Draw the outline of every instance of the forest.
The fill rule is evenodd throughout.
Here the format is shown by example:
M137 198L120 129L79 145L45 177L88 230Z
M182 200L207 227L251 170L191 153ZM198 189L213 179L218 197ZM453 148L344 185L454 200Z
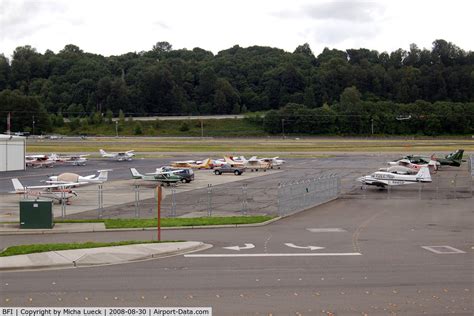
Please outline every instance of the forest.
M392 52L380 52L363 48L342 50L326 48L316 57L308 44L299 45L292 53L276 48L257 46L243 48L238 45L215 54L200 48L175 50L169 42L157 42L151 50L107 57L86 52L74 45L67 45L56 54L50 50L40 53L30 46L17 47L10 59L0 53L0 102L1 128L6 131L6 116L11 113L12 130L27 130L42 133L64 124L64 118L81 122L80 118L88 118L88 124L101 121L100 117L136 116L265 113L262 117L253 118L269 133L324 134L420 134L427 135L474 134L474 51L465 51L447 40L438 39L433 42L430 50L411 44L408 50L398 49Z

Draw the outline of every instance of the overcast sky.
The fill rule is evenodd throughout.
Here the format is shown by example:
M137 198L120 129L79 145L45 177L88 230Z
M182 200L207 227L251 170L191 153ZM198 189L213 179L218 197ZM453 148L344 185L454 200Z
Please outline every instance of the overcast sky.
M433 41L440 38L450 41L465 50L474 50L473 19L474 1L452 0L448 1L420 0L355 1L345 0L336 1L310 0L170 0L0 0L0 52L9 58L17 46L30 45L42 53L47 49L57 52L69 44L77 45L84 51L108 56L150 50L157 41L168 41L175 49L199 47L217 53L221 50L237 45L244 47L255 45L276 47L292 52L298 45L309 43L316 56L324 47L344 49L360 47L390 52L398 48L409 49L410 42L429 49Z

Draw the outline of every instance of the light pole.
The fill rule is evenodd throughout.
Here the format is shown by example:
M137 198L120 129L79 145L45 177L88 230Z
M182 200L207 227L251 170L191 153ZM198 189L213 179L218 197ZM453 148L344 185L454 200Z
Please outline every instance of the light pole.
M33 114L32 125L32 134L35 135L35 118Z
M115 121L116 136L117 138L118 136L118 121Z

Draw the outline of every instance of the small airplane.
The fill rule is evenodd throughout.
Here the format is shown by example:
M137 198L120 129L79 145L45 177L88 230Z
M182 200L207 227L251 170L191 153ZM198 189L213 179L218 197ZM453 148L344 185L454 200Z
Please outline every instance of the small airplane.
M157 173L144 175L138 172L139 171L135 168L130 168L130 169L133 179L149 181L156 181L161 183L162 185L165 184L169 186L172 184L177 184L177 182L182 181L182 177L179 176L172 173Z
M428 166L431 172L436 172L438 169L438 164L435 160L431 160L426 164L417 164L413 163L408 159L401 159L397 161L388 162L390 168L380 168L379 171L383 171L401 174L415 174L424 166Z
M184 168L203 169L211 169L214 167L211 163L211 158L207 158L207 159L201 162L192 160L186 161L175 161L171 163L170 162L170 166L178 168Z
M63 173L57 176L50 176L46 183L51 184L74 184L74 186L89 184L100 184L105 182L108 178L108 172L113 170L111 169L105 169L103 170L98 170L99 174L98 176L93 175L83 176L73 173Z
M35 168L40 168L44 167L51 168L55 165L56 162L46 155L26 155L25 158L25 163L27 167L29 166Z
M108 153L103 150L104 149L99 149L100 153L103 158L109 158L113 159L117 161L131 161L135 155L134 152L134 150L130 150L125 152L120 152Z
M271 160L267 160L259 159L255 156L254 156L247 160L244 156L240 156L240 158L238 161L230 159L230 157L225 157L227 163L231 165L231 161L233 161L237 163L242 163L243 165L246 169L250 169L252 171L259 171L257 170L262 169L265 171L272 168L273 167L272 162Z
M51 153L50 157L53 161L61 163L65 163L70 164L74 166L85 166L88 159L84 157L90 156L88 154L84 155L59 155L55 153Z
M463 149L459 149L447 155L443 158L433 158L437 161L442 165L456 166L457 167L461 166L462 159L464 151Z
M271 162L272 165L271 168L277 167L277 169L280 169L283 164L287 162L286 161L281 159L280 160L278 156L271 158L259 158L260 160L265 161Z
M70 203L69 199L74 196L77 196L77 193L70 188L75 185L72 183L58 184L54 184L38 186L30 186L24 187L21 183L18 178L13 178L12 181L15 191L8 192L11 193L28 195L32 196L43 197L59 201L61 204L64 199L67 205Z
M373 185L381 188L385 188L385 186L393 186L411 184L421 182L432 182L431 176L429 170L428 166L424 166L414 175L405 175L390 173L391 172L379 171L375 172L370 175L360 177L356 180L365 185Z

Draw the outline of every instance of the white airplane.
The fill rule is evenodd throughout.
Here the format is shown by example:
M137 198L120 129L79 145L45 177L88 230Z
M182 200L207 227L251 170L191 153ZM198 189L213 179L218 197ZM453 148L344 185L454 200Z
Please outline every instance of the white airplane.
M268 169L272 168L273 166L271 161L266 161L262 159L258 159L256 155L247 160L244 156L240 156L239 160L234 159L230 160L230 158L229 157L225 157L227 163L231 165L231 161L233 161L238 163L242 163L244 167L251 170L252 171L259 171L257 170L262 169L265 171Z
M58 201L61 203L64 199L67 205L69 203L69 199L74 196L77 196L77 193L70 188L75 185L73 183L61 184L56 184L37 186L30 186L24 187L21 183L18 178L13 178L12 181L15 190L8 193L21 194L32 196L43 197Z
M57 176L50 176L46 183L51 184L74 184L74 186L89 184L100 184L105 182L108 178L108 172L113 170L111 169L105 169L103 170L98 170L99 174L98 176L93 175L83 176L73 173L63 173Z
M412 163L407 159L402 159L395 162L388 162L390 167L386 168L380 168L379 171L383 171L400 174L416 174L424 166L429 168L430 173L434 173L438 170L438 166L436 161L430 160L428 164L418 164Z
M279 170L283 164L287 162L286 161L281 159L280 160L278 156L270 158L260 158L260 160L265 161L271 162L272 166L271 168L277 167Z
M360 177L356 180L365 185L372 185L383 188L386 186L391 186L411 184L421 182L432 182L431 176L429 170L428 166L424 166L414 175L405 175L390 173L391 172L379 171L375 172L370 175Z
M65 163L70 164L74 166L85 166L88 159L84 157L90 156L88 154L84 155L59 155L55 153L51 153L50 157L53 161L61 163Z
M131 161L135 155L134 152L134 150L130 150L125 152L121 152L109 153L105 152L103 149L99 149L100 153L103 158L109 158L114 159L117 161Z

